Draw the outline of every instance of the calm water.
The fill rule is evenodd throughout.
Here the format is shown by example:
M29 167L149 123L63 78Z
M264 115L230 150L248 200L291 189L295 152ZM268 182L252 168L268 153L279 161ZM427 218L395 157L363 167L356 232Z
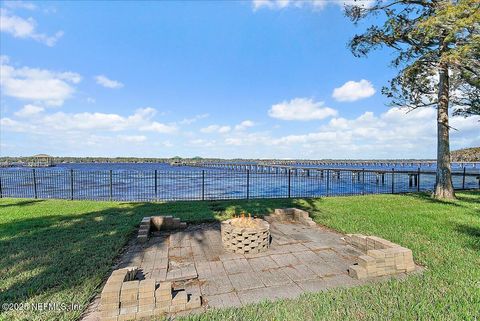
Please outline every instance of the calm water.
M265 198L298 197L313 197L337 195L349 195L379 193L395 193L433 190L435 181L434 166L425 166L421 168L422 173L419 179L412 173L398 173L402 171L417 171L419 166L394 166L395 172L380 173L375 171L391 171L393 166L358 166L356 171L352 165L340 166L328 166L331 170L310 170L308 174L304 172L296 174L253 173L239 172L208 168L177 166L161 163L76 163L72 164L61 164L48 168L38 168L34 171L30 168L8 168L0 169L1 197L10 197L80 199L137 201ZM463 168L454 165L453 170L459 174L453 176L454 188L478 188L480 172L478 167L469 166L466 172L471 174L463 177ZM301 166L320 168L322 166Z

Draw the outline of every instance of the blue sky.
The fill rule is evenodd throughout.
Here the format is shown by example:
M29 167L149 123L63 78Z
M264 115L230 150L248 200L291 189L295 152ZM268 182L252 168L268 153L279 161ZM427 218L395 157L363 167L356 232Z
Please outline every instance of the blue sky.
M435 110L428 108L405 114L405 110L390 108L380 90L396 72L388 66L393 54L386 49L361 59L353 57L347 47L348 40L374 21L355 26L343 15L342 1L266 1L159 2L1 2L0 37L1 42L0 155L16 156L44 153L60 156L117 156L168 157L175 156L288 158L435 158ZM477 116L468 119L453 117L452 148L468 147L480 144Z

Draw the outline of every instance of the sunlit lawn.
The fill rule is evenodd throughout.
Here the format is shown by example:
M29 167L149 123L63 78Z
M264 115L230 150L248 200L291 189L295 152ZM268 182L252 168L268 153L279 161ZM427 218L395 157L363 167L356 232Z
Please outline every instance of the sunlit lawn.
M397 280L355 288L331 290L323 293L304 295L297 299L258 304L236 309L214 310L191 318L225 320L301 320L308 319L341 320L478 320L480 316L480 192L465 192L458 194L460 200L449 203L436 202L423 194L401 195L378 195L355 197L337 197L317 199L298 199L162 203L132 203L10 199L0 199L0 302L28 303L39 302L74 303L85 306L99 292L116 256L131 236L143 216L167 214L174 215L188 221L221 220L238 211L244 210L257 214L264 214L277 207L296 206L310 210L316 222L343 232L357 232L381 236L412 249L417 263L426 266L425 272L402 281ZM71 320L79 318L81 311L57 311L44 312L26 311L1 311L0 320Z

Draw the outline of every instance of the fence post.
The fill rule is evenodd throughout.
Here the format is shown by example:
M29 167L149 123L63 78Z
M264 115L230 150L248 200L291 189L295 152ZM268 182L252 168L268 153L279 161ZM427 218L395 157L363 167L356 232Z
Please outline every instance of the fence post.
M110 201L112 201L113 195L113 174L111 169L109 172L110 191L109 195L110 193Z
M3 198L2 184L2 180L0 175L0 198Z
M292 197L291 196L291 169L288 169L288 198Z
M362 168L362 195L366 194L365 193L365 170L366 169Z
M420 192L420 179L421 171L420 166L417 171L417 192Z
M34 198L37 199L37 189L36 176L36 172L35 168L32 169L33 177L34 193Z
M74 179L73 173L73 169L71 169L70 172L70 199L73 200L74 198L74 183L73 179Z
M463 191L465 188L466 170L466 167L463 167L463 171L462 186Z
M205 200L205 170L202 170L202 201Z
M330 171L328 168L326 171L327 176L326 181L326 196L329 196L329 191L330 175Z
M246 190L246 198L249 199L249 188L250 176L250 172L247 168L247 175Z
M154 172L154 181L155 179L154 185L154 189L155 201L158 201L158 181L157 183L158 173L156 169Z
M394 194L394 182L395 174L395 170L396 169L392 168L392 180L391 189L391 193Z

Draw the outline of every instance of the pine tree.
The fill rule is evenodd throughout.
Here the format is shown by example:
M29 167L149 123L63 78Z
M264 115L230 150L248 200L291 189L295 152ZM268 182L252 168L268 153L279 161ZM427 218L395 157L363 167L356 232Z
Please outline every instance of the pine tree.
M400 71L381 92L389 98L392 105L413 109L423 107L437 107L437 171L434 198L451 199L455 198L451 175L449 132L449 108L455 113L466 117L480 112L480 0L461 0L453 1L437 0L433 1L419 0L378 0L371 6L366 2L359 1L355 4L346 7L346 15L355 23L372 16L384 21L380 24L371 26L362 34L354 36L349 45L353 54L358 57L365 56L372 50L386 46L393 49L396 55L391 64Z

